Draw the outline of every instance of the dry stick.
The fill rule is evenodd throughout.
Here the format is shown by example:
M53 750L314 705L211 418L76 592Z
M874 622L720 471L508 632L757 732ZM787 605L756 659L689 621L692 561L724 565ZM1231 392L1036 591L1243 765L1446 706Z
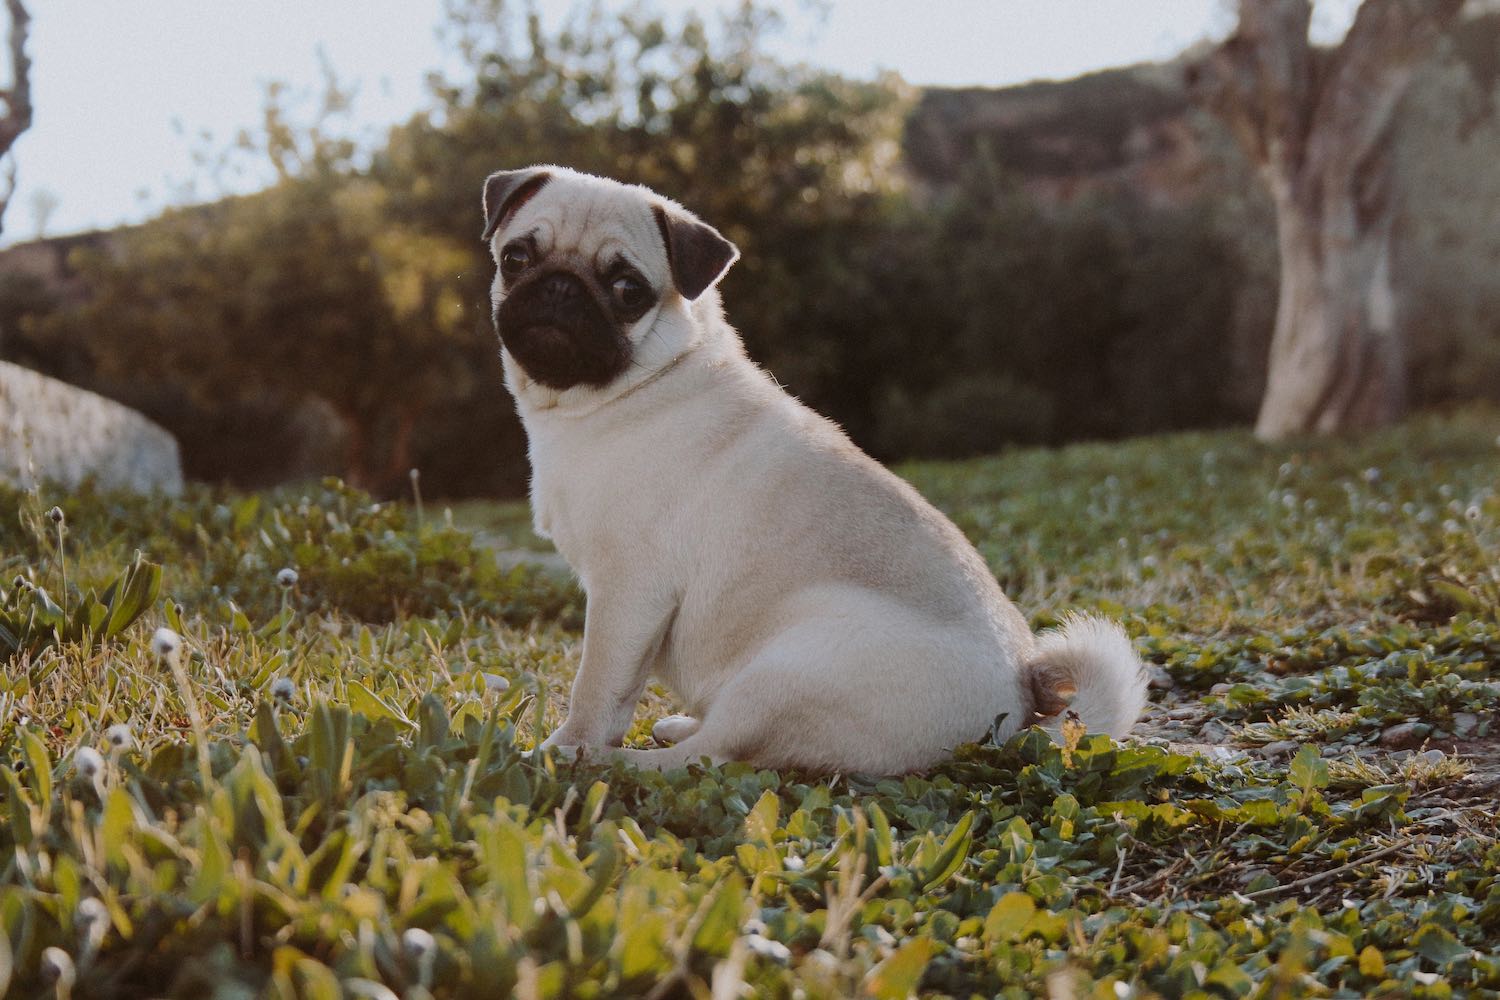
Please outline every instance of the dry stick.
M1169 878L1189 863L1187 858L1183 857L1155 873L1132 885L1124 887L1120 892L1124 895L1137 894ZM1116 895L1112 891L1110 895Z
M1246 894L1246 898L1254 900L1290 891L1297 891L1402 850L1416 843L1416 838L1408 838L1380 850L1332 869L1309 876L1284 885L1271 887Z
M1109 897L1113 898L1117 892L1127 858L1129 853L1127 841L1129 838L1128 834L1122 837L1118 860L1110 887L1107 893Z

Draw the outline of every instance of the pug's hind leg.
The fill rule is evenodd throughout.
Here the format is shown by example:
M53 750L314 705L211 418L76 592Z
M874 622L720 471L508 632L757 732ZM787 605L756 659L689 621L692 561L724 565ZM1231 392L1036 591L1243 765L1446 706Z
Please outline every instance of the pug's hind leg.
M665 716L652 726L652 736L657 743L666 745L679 743L696 733L701 725L701 721L691 716L680 714Z

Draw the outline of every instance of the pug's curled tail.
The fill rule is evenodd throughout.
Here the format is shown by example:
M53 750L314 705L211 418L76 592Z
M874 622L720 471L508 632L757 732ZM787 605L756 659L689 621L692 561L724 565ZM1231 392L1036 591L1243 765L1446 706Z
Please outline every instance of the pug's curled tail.
M1068 714L1076 714L1090 733L1106 733L1118 739L1126 735L1138 719L1147 701L1147 676L1125 631L1115 622L1091 615L1069 614L1059 627L1039 633L1034 653L1023 670L1031 695L1033 710L1045 718L1037 723L1057 737Z

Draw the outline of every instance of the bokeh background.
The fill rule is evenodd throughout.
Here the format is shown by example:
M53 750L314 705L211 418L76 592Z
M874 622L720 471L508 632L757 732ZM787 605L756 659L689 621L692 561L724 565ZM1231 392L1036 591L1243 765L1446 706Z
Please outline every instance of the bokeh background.
M479 239L482 178L495 169L549 161L649 185L679 200L727 233L744 254L721 286L729 315L757 360L879 458L958 457L1032 445L1254 423L1263 404L1285 262L1277 232L1295 210L1271 196L1302 165L1267 162L1277 127L1313 153L1364 127L1350 202L1381 230L1381 336L1399 339L1399 405L1379 418L1500 398L1500 10L1493 5L1377 0L1301 4L936 2L919 6L876 3L522 3L510 1L104 5L57 0L30 4L31 121L5 157L14 173L0 252L0 357L131 405L176 435L189 477L251 488L333 473L381 495L403 492L415 467L429 496L519 495L527 483L524 437L502 385L486 297L492 266ZM1374 111L1333 106L1363 60L1400 72ZM1277 27L1244 12L1311 10L1295 60L1276 62ZM1290 92L1291 125L1264 98L1278 87ZM1377 15L1408 18L1380 49Z

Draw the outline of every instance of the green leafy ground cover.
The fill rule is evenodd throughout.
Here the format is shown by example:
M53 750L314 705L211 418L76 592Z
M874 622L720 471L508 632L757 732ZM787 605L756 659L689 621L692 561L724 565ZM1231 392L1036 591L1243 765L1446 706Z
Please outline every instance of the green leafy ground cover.
M1072 607L1119 615L1153 669L1153 708L1138 737L1120 746L1088 735L1062 748L1031 732L1003 746L969 745L934 773L888 780L697 768L665 776L521 755L560 715L578 651L582 600L555 572L493 558L516 509L466 505L458 519L486 530L480 542L438 510L379 504L336 485L248 497L197 490L177 501L0 493L0 926L0 991L23 997L909 996L1500 996L1496 695L1500 685L1500 414L1470 413L1363 439L1265 449L1240 433L1189 435L903 469L973 537L1008 590L1040 627ZM671 703L654 691L633 740Z

